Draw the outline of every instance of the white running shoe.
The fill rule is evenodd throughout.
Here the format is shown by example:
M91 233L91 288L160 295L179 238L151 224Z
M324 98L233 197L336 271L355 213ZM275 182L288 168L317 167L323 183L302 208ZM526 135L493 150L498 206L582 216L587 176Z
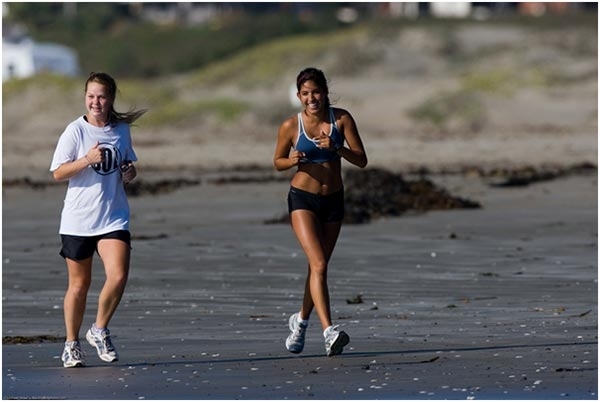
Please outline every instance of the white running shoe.
M85 366L84 358L84 354L81 348L80 341L72 341L70 342L65 342L65 345L61 358L64 368L81 367Z
M291 332L287 338L285 343L287 350L293 353L301 353L304 347L307 325L304 325L298 321L299 317L299 313L294 313L289 319L289 328Z
M90 327L86 334L86 338L90 345L96 348L98 355L103 361L109 362L118 361L118 355L114 346L113 346L108 328L104 330L99 334L95 334Z
M324 331L325 343L325 347L327 356L332 356L341 354L343 352L343 348L349 343L349 336L343 331L337 331L338 326L330 326Z

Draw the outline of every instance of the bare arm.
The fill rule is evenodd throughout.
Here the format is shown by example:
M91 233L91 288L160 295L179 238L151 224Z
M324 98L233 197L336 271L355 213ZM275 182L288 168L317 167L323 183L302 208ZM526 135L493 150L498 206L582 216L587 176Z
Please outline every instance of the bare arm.
M336 152L349 162L361 168L364 168L368 162L365 150L355 122L353 118L349 112L340 109L342 113L340 120L340 125L346 141L347 147L342 147Z
M93 164L102 162L102 150L97 142L94 147L91 148L85 156L74 161L61 164L53 173L53 178L57 181L62 181L67 180L88 167Z
M293 144L293 140L295 129L295 118L290 118L282 123L279 129L278 134L277 143L274 156L274 166L279 171L284 171L298 165L299 161L304 157L304 153L297 151L292 151L290 154Z

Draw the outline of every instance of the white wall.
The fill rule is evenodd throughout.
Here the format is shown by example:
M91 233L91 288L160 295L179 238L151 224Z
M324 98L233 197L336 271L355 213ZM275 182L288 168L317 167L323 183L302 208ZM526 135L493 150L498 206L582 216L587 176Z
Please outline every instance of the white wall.
M464 18L470 15L471 9L471 2L430 2L430 8L431 14L436 17L445 18Z
M76 53L68 47L56 44L48 43L36 43L29 39L25 39L17 43L5 41L3 39L2 50L2 80L5 81L12 78L26 78L42 72L48 72L70 76L76 76L79 72L78 59Z

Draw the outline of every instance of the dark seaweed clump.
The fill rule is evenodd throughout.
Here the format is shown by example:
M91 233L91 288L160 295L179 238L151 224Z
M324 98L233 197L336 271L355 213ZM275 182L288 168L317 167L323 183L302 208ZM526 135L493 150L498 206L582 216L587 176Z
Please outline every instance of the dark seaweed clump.
M418 212L424 212L432 210L441 210L465 208L481 208L481 203L449 194L446 190L437 186L427 178L419 178L415 180L405 180L401 174L396 174L384 169L374 168L361 170L355 169L346 171L344 180L345 192L345 223L356 224L367 223L375 219L390 216L399 216L409 211ZM290 221L287 213L279 217L266 223L285 223Z
M169 180L161 180L154 182L147 182L142 179L138 179L127 184L125 188L128 196L136 197L146 195L155 195L169 193L173 192L183 187L194 186L201 184L200 180L181 179Z
M400 216L408 211L423 212L434 210L440 210L470 208L481 208L481 203L449 194L446 190L437 186L431 181L425 178L419 178L415 180L405 180L401 174L396 174L383 169L372 169L358 170L347 170L345 177L345 192L346 214L345 223L366 223L374 219L389 216Z
M594 163L585 162L566 167L554 167L550 166L542 168L538 168L531 166L525 166L520 168L504 169L499 169L493 170L481 176L490 177L489 185L493 187L521 187L540 182L552 180L571 175L586 175L597 174L597 167Z
M21 344L44 343L58 343L66 341L64 337L59 337L51 335L35 335L33 336L3 336L2 340L2 344Z

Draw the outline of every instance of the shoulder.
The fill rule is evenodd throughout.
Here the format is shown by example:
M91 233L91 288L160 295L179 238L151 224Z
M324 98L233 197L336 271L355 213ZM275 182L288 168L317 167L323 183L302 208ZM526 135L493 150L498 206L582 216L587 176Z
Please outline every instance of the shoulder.
M331 107L331 109L333 112L336 119L339 119L346 116L351 116L350 112L346 109L337 107Z
M85 130L85 124L86 124L84 119L82 115L80 117L73 121L68 124L64 130L62 136L70 136L77 135L81 133Z
M292 133L296 131L298 127L298 120L297 115L293 115L284 120L281 124L280 128L280 132L290 132Z
M119 133L129 133L130 131L130 124L126 122L120 121L115 125L111 127L112 129L113 130Z
M354 120L351 114L348 110L342 108L332 107L331 108L331 109L334 115L335 119L338 123L352 123Z
M72 129L76 128L79 129L85 126L86 124L86 122L83 115L81 116L71 122L67 125L67 129Z

